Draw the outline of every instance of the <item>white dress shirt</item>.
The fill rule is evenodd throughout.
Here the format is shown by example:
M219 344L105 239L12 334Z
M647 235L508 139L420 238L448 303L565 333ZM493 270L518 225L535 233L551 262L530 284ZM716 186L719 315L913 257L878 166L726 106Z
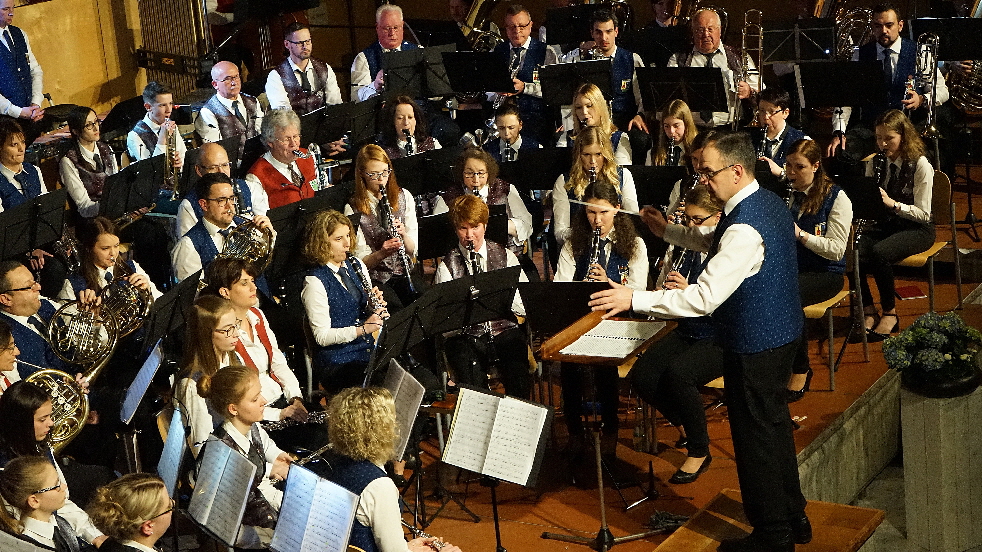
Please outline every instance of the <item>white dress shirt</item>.
M150 158L158 155L162 155L166 153L166 147L158 142L156 144L153 150L149 151L141 138L135 131L131 130L127 135L127 152L130 158L133 162ZM148 113L142 120L158 137L161 125L153 121ZM186 145L182 137L179 134L176 141L177 144L176 149L179 154L179 158L183 161L186 153ZM174 132L180 132L179 129Z
M98 215L100 205L98 201L93 201L81 180L77 167L67 156L63 156L59 163L59 171L62 184L67 190L76 206L79 215L84 218L92 218ZM80 145L79 149L83 161L94 165L93 158L98 152L98 148L94 145L91 151ZM109 159L103 159L99 156L105 168L107 175L115 174L117 170L115 159L111 155Z
M914 205L909 205L897 202L899 208L898 215L909 220L922 223L930 223L932 219L932 201L935 170L931 164L925 156L921 156L917 161L915 166L913 187ZM866 166L866 176L875 176L874 162L870 161ZM889 164L897 167L898 175L904 161L899 156L897 160L892 160ZM887 171L888 176L890 170L888 166Z
M514 185L510 185L506 203L506 215L508 219L508 230L509 240L512 245L521 245L528 239L532 231L532 217ZM442 196L438 196L434 206L433 215L438 215L448 211L449 209ZM485 186L479 190L479 196L487 204L490 186Z
M130 547L142 552L160 552L153 548L131 540L125 540L119 543L124 546Z
M822 235L816 235L816 228L800 228L803 232L808 233L807 240L803 244L805 248L828 260L837 261L841 260L845 253L848 243L853 217L852 203L844 191L840 190L835 199ZM812 187L808 187L805 193Z
M196 458L201 448L209 438L214 430L224 422L224 418L217 412L211 409L206 399L198 395L196 382L191 377L184 377L175 384L175 396L182 411L187 417L190 433L191 451ZM230 365L234 357L226 355L217 363L221 367Z
M292 107L278 70L273 69L268 75L265 87L265 91L271 108L288 108ZM333 69L329 64L325 63L327 70L327 83L316 91L323 91L326 105L335 105L343 102L335 73ZM313 88L318 81L312 63L308 62L306 69L301 69L295 64L292 57L288 57L292 73L298 82L302 82L296 72L301 71L306 73L308 80Z
M80 507L70 500L70 493L66 479L59 463L55 461L55 467L59 477L59 481L66 493L66 501L64 505L58 509L57 514L68 522L78 537L90 544L95 540L104 534L94 526L87 513ZM53 449L49 449L51 455L54 455Z
M14 369L10 371L0 371L0 393L6 390L9 386L15 383L21 379L15 363Z
M728 112L713 112L713 121L703 121L704 124L715 126L729 124L732 120L736 111L737 93L737 84L734 73L730 69L725 47L721 43L712 61L713 66L721 69L723 77L724 86L728 92L727 97ZM688 67L706 67L706 56L693 47L688 62ZM755 71L747 75L747 82L754 90L758 90L762 85L759 74ZM673 54L667 63L667 67L678 67L678 59L677 54ZM701 114L697 111L693 111L692 116L701 122ZM754 63L750 59L748 69L755 69Z
M321 346L327 346L351 342L360 337L359 332L359 326L352 326L337 328L331 328L331 307L324 285L317 276L309 275L305 277L301 296L315 342ZM339 266L329 261L326 265L331 271L343 287L345 285L338 274ZM367 268L361 260L357 258L356 262L360 263L365 274L368 274ZM359 280L357 274L348 274L356 284Z
M365 487L360 495L356 512L356 519L363 525L371 529L377 546L380 552L406 552L408 548L401 523L401 513L399 505L399 492L393 481L387 477L379 477L371 482Z
M629 261L626 286L636 290L646 290L649 267L646 245L640 237L635 237L635 253ZM576 267L576 260L573 255L571 242L567 240L563 246L560 255L555 276L553 280L559 282L572 282ZM613 228L601 238L611 240L604 247L605 256L609 260L615 239L615 232Z
M256 177L249 178L250 175L243 180L248 188L251 196L252 208L253 215L258 215L265 216L269 210L268 195ZM189 199L181 199L176 221L177 229L177 235L182 236L188 232L199 220Z
M275 459L284 452L278 448L261 425L254 425L253 429L258 432L260 441L266 462L262 480L258 487L261 493L277 512L282 504L283 492L275 488L269 478ZM247 455L252 447L251 435L243 435L230 421L226 421L221 425L233 442Z
M24 536L43 546L55 549L54 534L56 526L56 521L52 515L51 521L46 522L30 517L21 517L20 520L24 527Z
M259 317L251 310L247 313L245 322L252 328L253 339L249 339L249 333L243 328L239 328L239 338L249 356L255 364L259 373L262 394L268 403L272 403L282 396L289 400L295 397L301 397L301 389L295 374L288 365L284 355L279 348L275 335L271 329L264 313L260 312ZM260 320L261 315L272 350L272 364L269 360L269 354L259 337L257 326ZM270 421L276 421L280 419L281 409L268 406L264 409L264 419ZM277 378L278 382L272 378L271 374Z
M258 135L261 131L262 121L264 114L262 105L257 99L254 117L250 118L241 96L234 99L230 99L216 93L215 97L230 113L234 115L233 101L237 101L240 112L250 126L246 130L246 136L251 137ZM201 107L194 123L196 129L203 142L218 142L224 138L219 127L217 117L208 107ZM277 73L271 70L271 74Z
M113 266L106 269L96 268L97 273L99 276L99 285L103 288L109 284L115 276L116 268L117 267ZM59 296L59 300L72 301L77 300L77 295L70 281L66 280ZM151 294L154 299L158 298L163 294L156 287L154 283L150 280L148 275L142 267L133 260L133 263L136 268L135 273L143 275L147 277ZM105 276L108 272L112 277L107 280Z
M555 182L552 194L553 203L551 224L553 232L556 237L558 244L561 248L568 236L570 225L570 205L566 187L565 175L560 175ZM620 184L621 208L627 211L640 212L635 184L631 171L624 167L622 180Z
M185 234L177 243L172 253L172 259L175 273L179 281L183 280L203 268L200 256L189 236ZM202 219L203 224L220 254L224 249L225 239L219 232L221 228L205 218ZM232 228L236 225L234 222L227 228Z
M364 101L378 93L373 85L376 75L370 73L370 69L364 51L360 51L354 58L351 68L351 101ZM395 48L391 49L382 48L383 52L391 52L402 51L401 44Z
M29 39L26 32L23 33L28 55L28 62L31 75L32 86L31 87L31 104L40 106L43 101L43 72L36 59L31 47ZM23 108L29 106L16 106L8 99L0 94L0 113L15 118L19 118ZM3 32L7 30L7 25L0 28L0 41L9 51L10 47Z

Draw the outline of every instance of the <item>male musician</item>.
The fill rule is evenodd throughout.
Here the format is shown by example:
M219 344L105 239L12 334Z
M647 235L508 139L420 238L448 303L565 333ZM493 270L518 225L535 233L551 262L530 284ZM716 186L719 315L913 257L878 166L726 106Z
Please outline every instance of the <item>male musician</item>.
M300 122L298 116L290 108L271 109L263 120L262 137L269 150L252 165L244 179L251 189L257 186L265 190L268 197L268 205L271 209L314 196L314 191L311 184L317 180L316 169L313 159L296 157L295 151L307 154L306 150L300 147Z
M47 339L47 324L59 306L46 298L42 298L40 292L41 287L29 269L18 261L0 261L0 314L9 325L15 342L21 353L19 359L37 366L64 370L68 367L52 350ZM39 369L18 363L18 371L21 378L25 378ZM94 292L87 290L86 298L94 301Z
M508 40L495 47L494 52L506 60L513 76L514 95L523 118L529 127L529 133L541 143L547 142L554 129L549 128L541 87L537 77L538 68L545 65L555 64L558 60L555 51L531 36L533 23L528 10L520 4L510 4L504 17L504 26Z
M417 45L404 41L404 25L402 8L393 4L383 4L376 10L376 32L378 40L370 46L355 56L351 69L351 101L363 101L381 92L383 85L382 53L389 52L416 49Z
M901 36L905 21L901 18L898 8L891 4L879 4L872 9L872 29L874 40L860 47L853 55L853 61L878 61L883 64L887 93L886 102L868 102L861 108L859 129L850 129L852 137L864 143L854 152L857 158L865 157L875 149L872 139L872 123L880 114L889 109L901 109L913 112L928 106L927 102L932 100L937 107L948 100L949 92L940 69L936 69L937 86L934 93L923 89L917 82L912 90L908 90L908 81L915 76L917 61L917 43ZM837 108L833 121L834 136L828 148L828 154L831 158L840 147L846 149L847 139L845 133L851 119L852 107Z
M524 334L512 319L497 319L488 323L469 327L447 338L445 350L448 361L454 372L454 381L459 384L467 384L486 388L488 384L487 374L492 365L496 365L508 395L523 399L528 398L531 386L527 345ZM484 239L489 213L487 205L478 197L471 195L457 197L450 206L449 216L458 236L459 244L445 255L437 268L435 284L469 276L476 272L486 272L519 265L517 257L502 246ZM512 308L518 315L524 315L524 309L517 294ZM523 272L519 281L528 281ZM473 257L468 244L473 248Z
M201 146L198 161L194 168L199 178L210 173L221 173L231 178L231 165L226 150L219 143L206 143ZM249 212L259 215L266 215L269 208L267 195L262 186L254 182L250 183L240 179L234 179L235 189L239 210L243 212ZM182 236L197 223L202 214L196 191L192 187L181 202L177 217L177 235Z
M299 22L294 22L285 29L284 46L289 53L288 57L268 75L265 89L271 108L291 108L299 115L304 115L324 105L333 105L343 103L337 79L333 70L327 63L311 57L312 41L309 27Z
M541 144L531 135L523 136L521 134L524 124L521 114L517 106L511 102L504 102L495 113L495 125L498 131L499 139L485 143L483 147L498 163L505 162L517 161L520 150L542 148Z
M750 98L754 90L759 89L760 83L759 75L747 75L747 80L735 82L741 71L741 56L735 49L721 43L721 21L717 12L712 9L704 8L696 12L691 22L691 27L693 46L692 50L673 54L668 62L668 67L720 67L723 74L724 84L729 92L727 96L728 112L716 112L706 111L694 114L702 126L712 127L730 124L734 117L738 100L744 103L744 113L752 113ZM752 60L749 67L753 68Z
M240 141L237 158L241 159L246 140L255 136L260 132L263 115L263 108L255 98L241 91L241 80L238 67L231 62L223 61L215 64L211 71L212 79L211 83L216 92L201 108L195 123L196 130L203 142L216 142L232 136L240 136Z
M724 382L745 513L754 530L747 538L722 543L721 552L793 551L796 543L808 543L811 538L811 527L804 513L805 500L801 492L785 388L790 377L793 357L801 335L803 317L798 299L797 272L793 221L785 203L772 193L760 188L754 177L755 151L746 134L738 133L714 137L705 143L698 171L715 196L724 203L724 216L715 230L669 225L656 209L645 208L643 218L655 234L689 249L709 251L710 258L697 283L686 288L639 292L612 282L613 289L593 294L590 306L595 310L608 310L607 317L632 308L640 313L672 317L693 317L712 314L717 338L723 350Z
M25 128L42 119L45 111L39 107L43 99L43 73L33 53L26 35L20 28L13 25L15 0L0 0L0 66L0 114L24 120ZM29 145L35 139L39 131L30 137Z
M787 119L790 113L790 95L780 87L773 87L761 91L758 97L758 118L761 126L751 129L752 140L760 159L767 161L772 173L776 176L784 175L784 167L787 153L795 142L807 137L804 132L787 124Z
M679 8L679 4L678 0L651 0L650 3L654 17L645 28L659 27L657 28L666 28L677 24L677 17L674 11Z
M207 267L224 248L226 234L234 227L246 221L236 214L235 197L232 180L223 171L203 175L195 185L195 190L202 213L200 220L179 240L172 253L174 269L178 280L183 280L200 269ZM272 229L269 219L261 215L255 215L252 220L259 226Z
M169 132L178 133L175 140L176 146L173 162L178 167L182 167L186 150L186 146L174 121L169 120L174 108L173 96L171 90L165 85L151 80L144 89L142 96L147 114L127 135L127 151L132 161L138 161L166 153Z

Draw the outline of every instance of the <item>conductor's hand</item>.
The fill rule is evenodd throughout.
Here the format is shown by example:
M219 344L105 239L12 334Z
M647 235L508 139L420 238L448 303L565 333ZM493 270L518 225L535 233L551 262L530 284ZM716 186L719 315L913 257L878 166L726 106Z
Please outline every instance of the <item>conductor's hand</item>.
M663 213L659 210L650 206L645 206L641 211L641 219L657 237L663 237L667 226L668 222Z
M746 99L751 96L752 90L749 84L744 81L740 81L737 85L737 95L739 99Z
M919 94L915 91L910 92L911 96L908 98L906 98L901 102L906 109L913 110L918 109L923 103L925 99L925 96Z
M649 130L645 122L643 117L638 113L628 124L628 130L631 130L635 128L639 129L644 132L648 134Z
M772 175L777 176L781 176L782 172L782 168L775 163L772 159L764 156L762 156L757 159L768 162L769 169Z
M340 139L326 144L327 156L334 156L341 153L345 152L345 141L342 139Z
M689 284L684 276L680 273L676 271L671 271L666 277L666 279L663 285L664 289L685 289Z
M611 317L621 312L629 311L631 308L633 297L633 289L622 285L611 280L607 280L613 289L610 289L595 293L590 296L591 300L588 304L594 312L602 310L608 311L603 317L604 320Z
M257 215L253 217L253 221L261 228L264 228L272 231L273 229L272 225L268 217L261 215Z
M130 275L127 279L128 282L134 286L141 289L148 290L150 289L150 282L147 276L139 273L135 273Z
M846 138L845 134L840 135L834 135L827 149L827 157L831 158L835 156L837 149L841 149L844 151L846 148Z
M284 452L278 455L272 464L269 477L274 481L281 481L286 480L293 458Z

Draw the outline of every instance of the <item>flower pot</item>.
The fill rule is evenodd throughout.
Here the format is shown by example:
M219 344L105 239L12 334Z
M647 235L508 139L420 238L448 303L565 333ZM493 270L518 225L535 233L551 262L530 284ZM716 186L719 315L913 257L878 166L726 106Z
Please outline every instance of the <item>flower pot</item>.
M982 370L979 366L979 357L977 356L974 370L959 378L942 378L935 375L938 371L932 372L926 371L916 366L912 366L901 372L901 381L904 388L914 393L931 398L952 398L966 395L971 393L982 384Z

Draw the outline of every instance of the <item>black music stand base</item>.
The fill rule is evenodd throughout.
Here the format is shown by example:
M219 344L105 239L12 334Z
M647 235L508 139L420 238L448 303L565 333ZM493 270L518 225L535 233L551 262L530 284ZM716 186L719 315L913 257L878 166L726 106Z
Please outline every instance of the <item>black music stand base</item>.
M475 523L479 523L481 518L471 510L457 497L448 489L444 487L437 471L435 477L435 486L432 496L439 498L440 504L431 516L427 516L425 498L422 487L427 470L423 467L421 441L414 431L414 436L410 442L416 452L419 465L415 470L400 494L400 499L403 503L412 513L414 526L424 530L437 518L442 511L451 501L456 503ZM414 485L414 508L409 508L402 495L411 485Z
M603 465L601 457L600 432L598 426L594 425L591 429L594 443L601 521L601 526L596 536L592 538L549 532L543 532L541 538L561 541L584 545L598 552L605 552L618 544L629 542L656 535L661 531L652 531L619 537L614 537L607 526L603 476Z
M502 545L500 527L500 520L498 510L498 504L496 494L496 488L501 481L491 476L484 476L481 481L481 485L489 487L491 492L493 515L493 520L495 529L496 543L496 552L508 552Z

